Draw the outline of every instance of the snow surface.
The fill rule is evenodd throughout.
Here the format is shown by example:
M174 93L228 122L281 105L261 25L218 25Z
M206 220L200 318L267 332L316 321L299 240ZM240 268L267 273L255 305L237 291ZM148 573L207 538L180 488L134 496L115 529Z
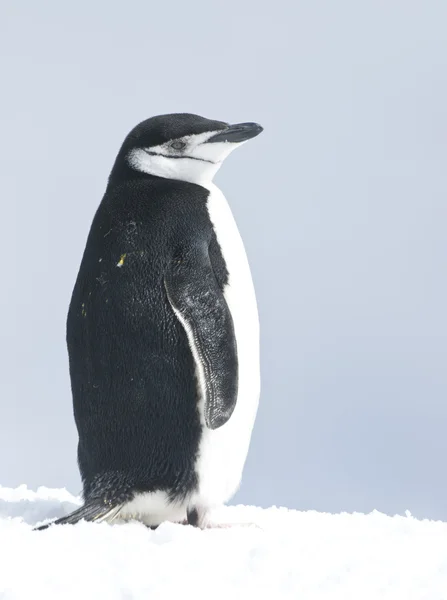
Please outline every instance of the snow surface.
M227 600L267 598L271 600L295 599L312 600L447 600L447 523L415 519L411 515L390 517L377 512L369 514L330 514L289 510L282 508L264 509L246 506L225 507L213 513L214 522L256 525L203 530L165 522L155 532L137 523L111 525L80 523L75 526L61 526L33 532L31 525L68 513L82 502L65 490L39 488L36 493L24 486L14 489L0 487L0 600L79 600L188 599Z

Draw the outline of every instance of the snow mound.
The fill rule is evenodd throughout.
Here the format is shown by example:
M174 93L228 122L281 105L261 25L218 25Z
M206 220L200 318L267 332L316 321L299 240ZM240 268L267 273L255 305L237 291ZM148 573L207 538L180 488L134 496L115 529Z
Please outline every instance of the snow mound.
M81 504L80 499L63 490L39 488L36 493L23 486L16 489L0 488L0 600L132 600L193 598L197 600L260 599L329 600L447 600L447 523L415 519L411 515L390 517L377 512L369 514L331 514L295 511L276 507L265 509L247 506L225 507L214 512L213 521L223 524L238 524L231 527L201 531L188 526L165 523L153 531L137 523L111 525L80 522L75 526L60 526L38 532L31 529L33 524L66 514Z

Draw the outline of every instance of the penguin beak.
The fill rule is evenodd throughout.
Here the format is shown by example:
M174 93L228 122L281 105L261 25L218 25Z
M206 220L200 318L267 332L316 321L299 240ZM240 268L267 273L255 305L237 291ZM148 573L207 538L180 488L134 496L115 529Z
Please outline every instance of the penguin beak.
M233 143L241 143L257 136L263 131L263 127L256 123L242 123L228 126L227 128L209 138L206 143L226 142Z

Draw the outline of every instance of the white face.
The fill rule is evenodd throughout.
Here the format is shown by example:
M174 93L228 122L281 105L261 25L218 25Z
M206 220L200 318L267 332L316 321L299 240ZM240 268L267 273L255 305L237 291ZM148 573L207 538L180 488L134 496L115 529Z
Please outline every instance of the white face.
M208 139L220 131L212 131L200 134L187 136L173 140L161 145L145 148L139 148L131 150L128 156L128 162L132 168L145 173L161 177L186 181L198 184L210 182L220 167L225 158L237 147L245 143L217 142L206 143Z

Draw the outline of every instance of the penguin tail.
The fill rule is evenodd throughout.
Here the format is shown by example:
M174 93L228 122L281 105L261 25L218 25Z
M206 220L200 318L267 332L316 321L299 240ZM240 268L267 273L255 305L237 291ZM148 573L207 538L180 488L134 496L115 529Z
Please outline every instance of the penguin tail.
M90 500L85 503L85 505L65 516L57 519L49 523L33 528L33 530L38 531L44 530L53 525L62 525L69 524L73 525L83 520L90 522L103 522L103 521L111 523L119 514L124 504L123 502L111 503L105 503L104 501L96 500Z

